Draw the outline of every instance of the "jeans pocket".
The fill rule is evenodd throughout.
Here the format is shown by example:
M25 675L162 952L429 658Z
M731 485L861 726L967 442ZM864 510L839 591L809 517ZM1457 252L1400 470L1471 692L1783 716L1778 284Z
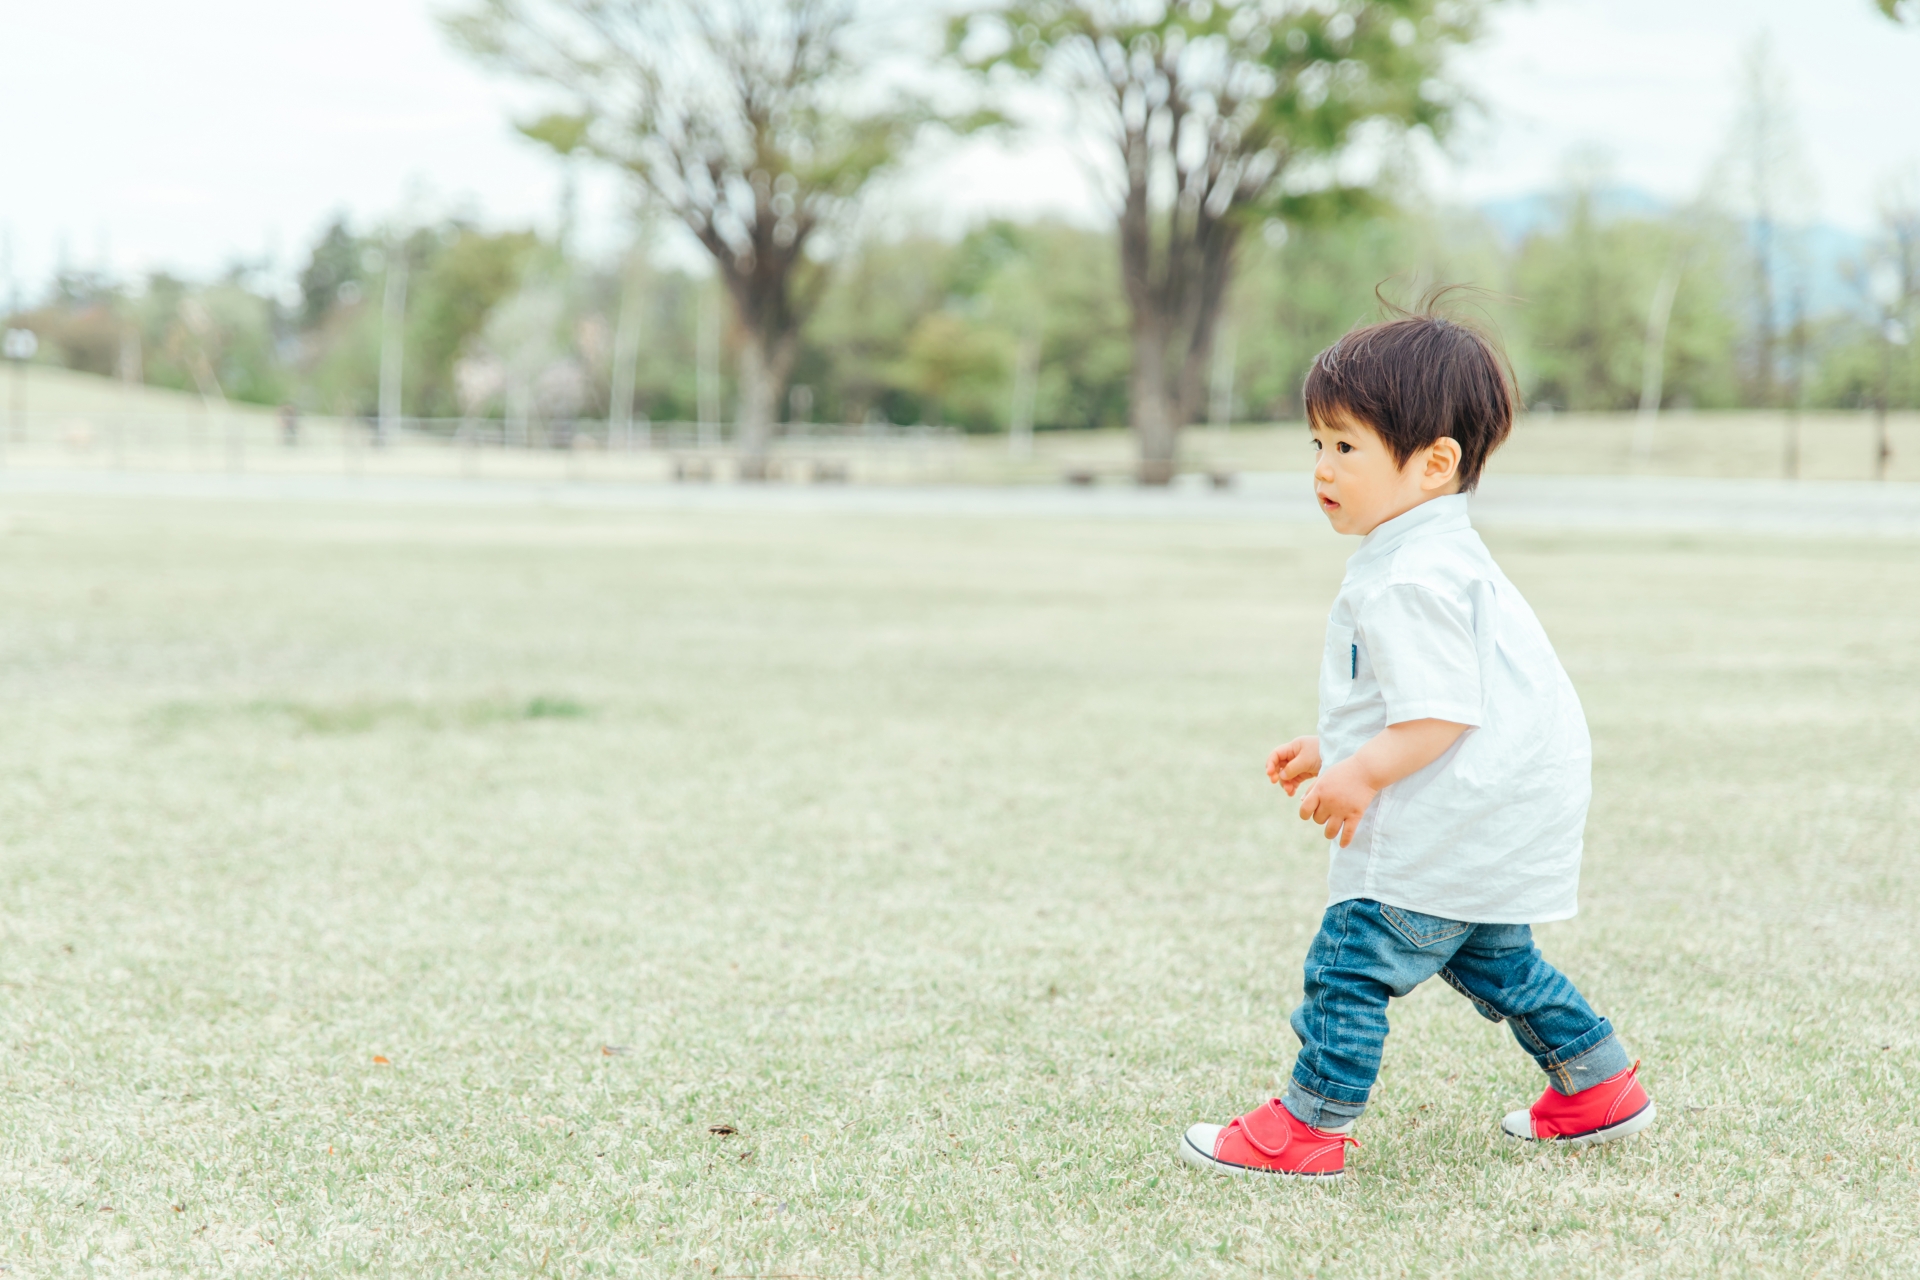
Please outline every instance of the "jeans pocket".
M1474 928L1474 924L1457 921L1382 904L1381 909L1382 918L1411 945L1421 949L1462 936Z

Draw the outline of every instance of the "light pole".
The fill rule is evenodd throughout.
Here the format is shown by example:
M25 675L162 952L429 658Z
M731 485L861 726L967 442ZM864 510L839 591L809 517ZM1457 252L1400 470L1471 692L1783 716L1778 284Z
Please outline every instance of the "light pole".
M1032 453L1033 433L1039 359L1039 338L1035 329L1030 329L1017 349L1009 423L1009 451L1014 457L1025 458Z
M396 233L390 240L384 257L385 277L383 296L378 398L378 441L382 446L394 444L402 423L402 373L404 354L406 298L408 283L408 258L406 238Z
M1651 460L1664 379L1664 346L1674 304L1688 254L1688 247L1684 241L1676 240L1650 302L1643 345L1642 386L1632 439L1633 462L1643 466Z
M621 284L619 310L614 343L614 361L611 379L607 431L607 447L610 454L615 448L616 432L620 449L628 451L632 449L634 384L641 333L641 314L642 304L637 249L622 262L619 274Z
M697 437L700 448L716 447L722 442L719 373L721 337L721 319L719 305L713 284L703 284L700 289L696 337L696 369Z
M1907 336L1895 313L1902 298L1904 282L1898 269L1891 261L1882 261L1873 267L1868 276L1868 292L1880 311L1878 327L1881 351L1881 364L1876 409L1875 454L1874 478L1884 481L1891 452L1888 434L1888 417L1893 347L1905 343Z
M24 328L10 328L5 331L3 347L4 356L13 364L13 380L8 434L17 437L24 435L26 398L25 365L37 353L38 341L35 331Z

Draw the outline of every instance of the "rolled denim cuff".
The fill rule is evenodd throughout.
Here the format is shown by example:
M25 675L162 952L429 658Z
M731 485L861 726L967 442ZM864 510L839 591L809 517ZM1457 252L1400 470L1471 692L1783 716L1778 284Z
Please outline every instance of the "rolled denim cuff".
M1628 1069L1632 1065L1626 1051L1607 1020L1603 1019L1593 1031L1569 1044L1536 1059L1547 1075L1552 1088L1563 1095L1571 1095L1583 1091Z
M1291 1114L1304 1123L1320 1129L1342 1129L1349 1125L1365 1111L1369 1092L1340 1086L1315 1075L1296 1063L1287 1088L1281 1099L1282 1104Z

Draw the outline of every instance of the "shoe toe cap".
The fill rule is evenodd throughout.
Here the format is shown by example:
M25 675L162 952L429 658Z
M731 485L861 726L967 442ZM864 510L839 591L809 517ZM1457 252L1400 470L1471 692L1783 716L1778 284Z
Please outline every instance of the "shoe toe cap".
M1519 1110L1507 1114L1502 1121L1502 1129L1511 1136L1531 1140L1535 1138L1530 1110Z
M1181 1142L1182 1152L1190 1157L1197 1155L1211 1160L1216 1150L1219 1136L1225 1128L1221 1125L1205 1123L1198 1123L1191 1126L1184 1134Z

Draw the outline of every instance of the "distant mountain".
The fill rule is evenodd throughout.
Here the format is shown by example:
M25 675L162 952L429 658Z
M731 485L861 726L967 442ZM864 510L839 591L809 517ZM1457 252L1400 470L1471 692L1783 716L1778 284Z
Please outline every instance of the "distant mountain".
M1869 317L1871 307L1859 287L1849 277L1848 268L1864 260L1869 246L1865 236L1827 223L1818 223L1789 235L1777 232L1774 253L1777 280L1790 283L1796 276L1796 248L1805 272L1808 313L1814 315L1843 311ZM1566 197L1549 193L1535 193L1483 202L1475 207L1511 246L1532 235L1556 230L1565 223ZM1596 190L1593 205L1601 220L1638 217L1657 218L1671 213L1674 204L1635 186L1611 186ZM1791 297L1783 296L1779 301L1781 323L1790 322ZM1757 237L1757 227L1748 224L1750 243Z
M1558 230L1563 225L1566 209L1565 195L1550 193L1534 193L1482 202L1477 208L1499 231L1510 244L1516 244L1533 234ZM1594 208L1599 218L1604 221L1627 217L1660 217L1671 211L1672 204L1636 187L1612 186L1597 189L1594 194Z

